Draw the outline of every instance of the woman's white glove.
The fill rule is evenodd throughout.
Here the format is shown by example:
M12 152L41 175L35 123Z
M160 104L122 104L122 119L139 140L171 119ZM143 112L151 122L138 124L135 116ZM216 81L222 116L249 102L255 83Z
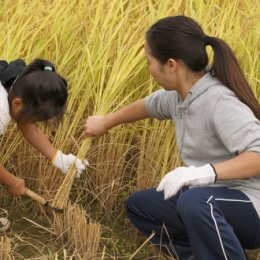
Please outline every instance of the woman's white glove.
M162 191L164 192L164 199L166 200L170 198L175 195L179 190L181 187L186 186L202 186L211 184L215 183L217 175L214 168L211 164L207 164L207 165L200 167L196 167L192 166L188 167L180 167L168 173L163 177L156 190L159 192Z
M89 166L89 164L87 160L85 160L83 161L78 158L72 154L67 154L69 155L64 154L59 150L58 149L52 160L52 164L66 174L69 170L74 163L74 165L77 171L76 173L76 177L79 178L82 173L82 172L86 171L87 166Z

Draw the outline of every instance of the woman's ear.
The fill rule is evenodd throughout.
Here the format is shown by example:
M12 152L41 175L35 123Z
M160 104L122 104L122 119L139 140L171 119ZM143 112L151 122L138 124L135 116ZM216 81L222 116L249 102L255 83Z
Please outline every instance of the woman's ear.
M175 59L171 58L167 61L167 63L171 72L175 72L176 71L177 63Z

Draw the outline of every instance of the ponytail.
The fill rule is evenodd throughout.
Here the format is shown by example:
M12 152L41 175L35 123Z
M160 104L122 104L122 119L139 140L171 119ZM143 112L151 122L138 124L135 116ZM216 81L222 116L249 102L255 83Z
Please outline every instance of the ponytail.
M224 84L234 92L240 100L250 108L256 117L260 120L260 106L240 67L236 58L233 52L229 46L222 40L218 38L214 37L205 36L204 41L205 45L209 45L213 48L214 54L214 60L211 69L211 74L220 80Z

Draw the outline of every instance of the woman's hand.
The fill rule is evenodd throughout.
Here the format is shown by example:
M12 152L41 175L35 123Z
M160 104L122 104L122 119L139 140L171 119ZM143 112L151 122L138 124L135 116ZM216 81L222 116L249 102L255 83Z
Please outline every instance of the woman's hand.
M215 170L212 165L208 164L207 165L200 167L196 167L192 166L188 167L180 167L168 173L163 177L156 190L160 192L161 191L165 192L164 193L164 199L166 200L170 198L175 195L183 186L202 186L209 185L215 183L217 176L215 172Z
M16 182L13 184L9 186L8 187L8 193L15 196L20 196L25 195L25 184L24 180L20 178L16 178Z
M97 138L103 135L110 129L116 126L127 123L134 122L138 120L147 119L145 118L150 118L150 116L146 108L144 99L140 99L122 108L115 112L110 113L104 116L99 116L97 115L93 116L89 116L86 120L84 134L87 137L92 137Z
M92 137L97 138L103 135L109 130L108 121L106 116L89 116L86 120L84 132L85 137Z

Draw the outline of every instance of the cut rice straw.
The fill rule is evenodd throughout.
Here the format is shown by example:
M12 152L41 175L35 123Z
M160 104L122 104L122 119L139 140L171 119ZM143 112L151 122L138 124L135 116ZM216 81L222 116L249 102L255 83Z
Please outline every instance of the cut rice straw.
M12 260L13 258L11 254L11 239L6 236L1 236L0 241L0 259L3 260Z
M81 206L76 204L71 204L70 201L62 214L57 214L54 212L53 228L58 236L60 240L62 240L63 244L68 243L72 250L83 257L84 255L83 259L93 259L97 253L99 247L99 243L101 238L101 225L96 222L94 222L90 219L85 211Z

